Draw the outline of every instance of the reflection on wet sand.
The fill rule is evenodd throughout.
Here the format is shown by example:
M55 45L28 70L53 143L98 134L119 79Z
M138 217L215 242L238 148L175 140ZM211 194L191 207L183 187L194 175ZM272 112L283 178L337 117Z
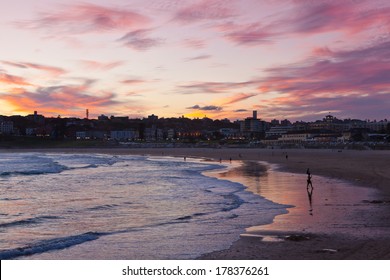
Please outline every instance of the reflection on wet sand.
M362 202L368 198L375 196L375 191L370 189L353 186L351 184L341 181L319 176L315 176L315 184L316 192L314 200L314 191L312 175L310 173L310 182L305 174L297 174L278 171L275 166L264 162L252 161L246 161L241 164L230 167L227 171L213 175L220 178L238 182L246 186L249 191L260 195L274 202L287 205L288 214L280 215L275 218L272 224L256 226L247 229L247 234L255 234L264 235L263 233L267 231L275 233L280 232L333 232L346 232L354 234L356 227L369 223L376 222L366 216L372 211L366 203ZM316 211L314 216L314 207Z
M242 163L231 168L224 172L218 173L218 177L242 183L252 192L261 195L261 186L260 182L262 177L266 177L268 175L267 172L268 167L264 164L262 164L256 161L243 161Z
M312 176L310 172L310 171L309 167L306 172L307 176L307 192L309 200L309 206L310 204L309 213L311 215L313 215L313 211L312 200L313 191Z
M312 215L313 215L313 210L312 199L313 191L313 187L307 187L307 191L309 202L310 207L309 210L309 214Z

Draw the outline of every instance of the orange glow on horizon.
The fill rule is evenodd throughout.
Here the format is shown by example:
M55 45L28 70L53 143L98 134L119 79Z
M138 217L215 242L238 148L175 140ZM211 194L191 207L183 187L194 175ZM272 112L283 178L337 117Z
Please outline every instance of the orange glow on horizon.
M184 114L184 117L192 119L194 118L198 118L211 117L206 115L208 114L204 113L206 112L200 111L195 111L190 113Z

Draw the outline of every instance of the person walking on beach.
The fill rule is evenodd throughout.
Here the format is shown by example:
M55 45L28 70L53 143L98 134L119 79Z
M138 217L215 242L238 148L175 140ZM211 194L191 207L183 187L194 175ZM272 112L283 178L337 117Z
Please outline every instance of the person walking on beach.
M310 186L313 190L312 180L311 182L312 175L310 173L309 168L307 171L308 178L307 179L307 190L309 188L309 184Z

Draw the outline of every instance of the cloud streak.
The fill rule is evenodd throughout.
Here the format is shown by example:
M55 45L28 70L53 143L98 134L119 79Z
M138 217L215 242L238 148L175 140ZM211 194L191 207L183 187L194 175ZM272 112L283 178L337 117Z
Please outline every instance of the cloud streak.
M203 48L205 47L207 43L206 40L196 39L192 38L188 38L183 40L182 45L185 47L193 49L198 49Z
M122 31L137 28L144 26L150 22L149 18L131 10L125 9L119 9L87 3L72 5L67 5L58 11L50 13L42 13L37 19L29 21L19 22L16 25L23 28L36 29L42 29L54 34L66 34L70 35L77 34L108 32L109 31L118 30Z
M23 77L21 77L0 72L0 83L7 85L15 86L27 86L31 85L30 83L26 81Z
M235 11L233 7L230 6L232 1L220 0L203 0L191 4L186 7L180 9L176 12L174 16L174 20L183 23L192 23L207 20L221 20L231 18L235 16Z
M311 5L304 3L299 5L294 9L295 13L290 13L290 16L283 20L277 23L274 23L275 27L279 29L287 27L286 31L289 32L317 34L323 32L327 32L337 30L341 30L348 34L352 34L360 32L374 25L389 25L390 8L379 8L374 6L368 7L363 3L359 4L352 1L326 2L319 2Z
M158 46L162 44L162 39L149 37L148 36L151 30L149 29L140 29L133 31L129 32L118 40L124 44L124 46L131 48L138 51L145 51Z
M191 107L186 108L189 109L194 109L204 111L221 111L222 109L222 107L212 105L204 106L195 105Z
M273 39L277 36L277 32L272 32L266 27L258 23L246 24L242 24L226 23L217 27L219 30L224 33L224 37L228 40L237 44L242 45L252 45L267 44L271 43Z
M197 82L191 83L184 85L179 86L178 89L179 91L184 93L185 94L198 94L211 93L216 94L229 92L234 89L239 89L241 88L255 85L257 83L254 81L247 81L245 82Z
M26 62L17 62L5 61L1 61L3 64L14 67L25 69L33 69L43 71L53 76L60 76L66 74L67 72L65 69L58 67L51 66L34 63Z
M206 60L212 57L211 55L200 55L192 57L186 59L186 61L193 61Z
M124 62L120 61L106 62L102 62L90 60L80 60L79 62L82 67L86 69L90 70L107 71L115 68L120 66L124 64Z
M229 105L237 103L242 101L253 97L257 95L256 94L252 94L238 93L240 94L235 94L235 95L225 99L223 102L224 105Z
M122 80L121 83L128 85L142 84L147 82L146 80L140 79L129 79L125 80Z

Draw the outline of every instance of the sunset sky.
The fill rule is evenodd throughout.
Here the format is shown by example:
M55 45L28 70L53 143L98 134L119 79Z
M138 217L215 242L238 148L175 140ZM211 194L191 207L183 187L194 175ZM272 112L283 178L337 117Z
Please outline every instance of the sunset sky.
M321 119L329 112L339 118L390 119L390 1L355 0L109 0L78 1L74 0L0 0L0 115L27 115L36 110L45 116L84 117L86 108L94 119L100 114L120 116L141 117L153 114L163 117L200 117L241 119L251 115L252 110L257 110L260 118L268 121L272 119L309 120Z

